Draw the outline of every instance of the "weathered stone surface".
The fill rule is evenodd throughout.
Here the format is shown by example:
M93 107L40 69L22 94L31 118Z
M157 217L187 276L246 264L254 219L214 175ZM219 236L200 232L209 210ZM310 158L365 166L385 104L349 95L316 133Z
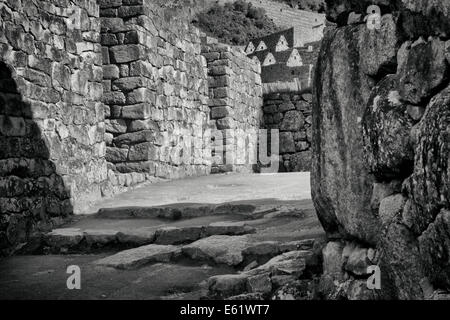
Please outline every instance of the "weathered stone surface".
M336 279L340 279L343 273L343 269L344 262L342 252L343 254L344 245L340 242L328 242L326 246L322 251L323 259L324 275L329 275Z
M273 258L263 265L243 272L237 275L225 275L215 276L208 279L205 284L207 292L207 297L212 298L225 298L233 296L251 293L260 293L263 297L267 297L272 293L273 289L288 283L292 283L302 275L312 255L310 251L292 251L280 255Z
M77 246L81 241L84 237L84 233L80 229L76 228L65 228L61 229L56 229L49 233L45 237L45 241L48 246L55 248L69 248Z
M140 247L123 251L111 256L95 261L94 264L103 266L112 267L119 269L135 269L149 263L162 262L168 262L176 258L180 254L180 250L177 246L165 245L150 244L150 245Z
M362 132L362 120L374 81L366 75L360 67L360 52L365 49L359 41L361 34L365 32L365 26L358 25L339 28L326 33L323 43L317 66L312 113L313 118L312 157L312 192L313 200L321 222L328 234L334 236L347 234L373 243L376 237L377 222L370 209L370 203L373 179L370 175L364 159Z
M110 53L111 61L114 63L125 63L134 61L138 60L141 56L140 48L139 45L121 45L113 47L110 49Z
M140 161L155 160L159 160L159 157L158 150L154 145L153 143L149 142L144 142L146 143L141 143L130 147L128 158L131 161Z
M119 77L119 70L118 66L114 65L104 65L103 68L103 78L106 79L118 79Z
M390 224L401 216L406 200L401 194L396 194L385 198L381 200L379 210L379 215L382 225L386 226Z
M257 230L253 227L248 226L243 222L217 222L209 225L205 227L204 233L208 236L215 235L241 235L246 234L253 233Z
M243 249L243 254L246 259L251 260L255 259L259 261L260 260L270 258L275 256L281 252L279 243L275 241L266 241L258 243L257 243L248 247L244 250Z
M106 160L112 163L116 163L123 162L127 161L128 157L128 149L124 148L106 147L106 154L105 156Z
M449 156L450 150L450 87L448 87L432 99L425 114L419 125L419 139L416 151L414 172L411 179L406 182L409 191L409 195L413 201L415 207L411 210L410 215L413 222L413 230L419 234L423 232L435 218L439 212L440 208L450 208L450 160Z
M378 212L380 205L381 200L394 194L395 193L400 193L402 181L398 180L394 180L388 183L381 183L383 182L377 183L377 182L373 184L373 187L372 198L370 201L370 206L373 211Z
M117 233L116 237L118 242L124 244L136 246L140 246L148 244L153 243L155 239L155 231L151 230L148 230L144 228L139 228L139 229L123 231Z
M257 268L251 270L246 273L252 275L256 275L260 274L269 273L273 275L292 275L296 277L300 277L303 273L305 269L307 264L307 260L311 257L312 253L309 251L291 251L282 254L273 258L263 265Z
M100 230L94 229L88 229L84 230L84 236L87 243L89 247L96 246L101 246L109 244L112 244L116 242L117 238L118 231L116 230L98 229Z
M283 164L287 171L292 172L307 172L311 170L311 159L312 155L311 151L305 151L303 152L298 152L294 154L284 155L283 154L283 159L285 160Z
M281 252L293 251L298 250L309 250L313 248L315 241L314 239L307 239L303 240L300 240L285 242L280 243L279 246Z
M272 283L269 274L259 274L261 275L252 276L248 277L247 282L247 291L251 293L258 293L267 294L271 292L272 290Z
M306 100L296 92L281 94L266 94L264 97L264 127L268 129L277 129L281 131L280 135L279 146L280 161L279 172L285 172L310 171L311 154L307 131L310 131L311 119L311 103ZM310 99L311 94L303 94L306 98Z
M213 297L218 299L222 299L227 297L239 295L247 291L247 277L244 275L220 275L209 278L206 285L208 292L208 297Z
M399 87L400 95L404 100L416 105L427 101L434 93L437 89L448 81L448 71L449 67L446 61L445 54L445 42L434 38L425 43L425 41L413 44L411 47L406 49L405 57L399 61Z
M442 287L442 284L446 284L450 283L450 215L450 211L443 209L437 216L424 233L418 238L421 257L427 274L432 284L436 287Z
M127 125L124 119L112 119L110 120L105 120L105 126L106 132L115 133L125 133L127 130Z
M275 291L272 296L272 300L311 300L315 298L313 294L314 294L314 281L308 280L295 280L291 281Z
M173 245L178 244L189 243L197 240L202 237L203 229L202 227L184 227L180 228L174 227L165 227L157 230L155 236L155 244L169 244Z
M295 144L293 136L291 132L281 132L280 135L279 147L280 153L294 153L295 151Z
M342 248L343 244L335 243L327 246L323 253L324 274L321 278L320 289L325 298L340 299L415 299L432 298L434 292L449 285L448 243L449 177L449 101L447 48L444 39L448 39L450 6L447 2L425 1L353 1L328 1L327 14L330 20L337 22L337 26L327 31L319 59L315 86L313 116L313 158L312 191L316 209L329 237L353 239ZM384 30L367 31L363 25L346 26L350 12L361 13L370 4L380 5L384 20L388 19L390 26ZM380 266L382 287L380 291L368 291L363 277L367 277L363 268L370 263ZM361 32L378 34L380 38L373 40L381 45L376 51L352 44L357 39L362 39ZM345 180L345 176L334 174L334 168L357 177L359 181ZM354 93L345 86L347 82L351 88L357 87L358 92ZM361 134L361 124L364 128L363 142L358 138ZM373 78L364 78L358 66L367 74ZM376 180L372 179L368 172L374 173ZM343 250L340 260L338 252Z
M247 236L234 236L216 235L199 240L191 244L182 247L182 253L195 260L211 260L219 264L224 264L232 266L236 266L243 262L243 258L242 251L249 246L249 240Z
M361 51L361 67L362 71L371 76L375 76L382 74L390 73L396 69L396 63L397 51L399 47L399 31L397 28L397 22L391 13L382 16L381 21L381 29L376 32L366 28L364 30L360 35L359 41L361 41L360 47L365 49Z
M398 90L397 80L396 76L387 76L373 90L366 109L363 120L365 149L367 158L371 171L378 179L391 179L394 177L404 177L409 175L412 171L414 156L414 147L411 135L411 130L415 122L409 116L407 112L407 105L401 102Z
M384 288L383 291L390 296L398 297L400 299L423 299L423 293L420 284L425 276L422 271L421 262L421 254L420 254L417 241L411 231L401 224L394 222L388 226L387 230L383 232L380 246L381 250L380 263L380 269L385 271L381 274L382 278L382 283L389 283L389 286Z
M360 247L354 244L350 243L344 247L342 254L342 258L344 262L343 268L354 275L359 276L367 275L367 269L371 262L368 259L368 249Z
M285 131L294 131L298 130L304 126L305 120L303 115L302 112L296 111L288 111L284 116L284 118L280 128L280 130Z
M5 135L3 136L18 137L25 136L26 134L26 127L25 122L23 118L16 117L12 117L0 115L0 134Z

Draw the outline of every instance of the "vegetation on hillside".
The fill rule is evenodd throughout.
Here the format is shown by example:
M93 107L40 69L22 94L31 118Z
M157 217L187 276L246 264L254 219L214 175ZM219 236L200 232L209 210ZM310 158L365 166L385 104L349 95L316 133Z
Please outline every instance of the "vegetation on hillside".
M268 18L264 9L256 7L249 3L242 0L238 0L233 3L227 3L223 6L215 3L209 10L199 13L193 22L203 31L209 35L218 38L220 42L235 45L245 45L252 39L265 36L273 33L279 31L279 29L272 20Z
M297 8L303 10L312 11L322 13L325 11L325 0L274 0L274 1L287 3L289 5L293 8Z

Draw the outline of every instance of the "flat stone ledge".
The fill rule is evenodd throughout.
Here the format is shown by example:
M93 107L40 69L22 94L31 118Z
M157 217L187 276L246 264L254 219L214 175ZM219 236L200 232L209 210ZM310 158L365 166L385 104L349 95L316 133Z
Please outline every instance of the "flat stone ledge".
M98 260L93 263L96 265L116 268L119 269L135 269L149 263L165 262L169 262L180 256L181 252L180 248L172 245L163 245L152 244L128 250L122 251L114 255Z

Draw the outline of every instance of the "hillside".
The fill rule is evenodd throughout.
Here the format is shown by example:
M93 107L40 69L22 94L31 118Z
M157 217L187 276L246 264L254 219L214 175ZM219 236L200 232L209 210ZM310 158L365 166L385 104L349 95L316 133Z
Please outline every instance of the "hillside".
M240 0L233 2L227 2L222 5L217 3L213 4L209 9L199 13L193 21L196 26L209 35L218 38L221 42L233 45L244 45L254 38L262 37L278 31L279 29L272 20L268 18L264 9L254 6L250 3Z
M323 13L325 12L326 5L324 0L274 0L272 1L279 2L280 2L288 5L295 9L310 11L314 12Z
M304 10L300 10L291 6L290 1L288 5L286 0L245 0L254 6L265 9L267 17L274 22L279 28L284 29L295 27L303 28L307 29L325 23L325 14L321 13ZM215 3L226 4L232 0L207 0L207 3L211 4ZM321 0L297 0L302 2L302 3L319 1Z

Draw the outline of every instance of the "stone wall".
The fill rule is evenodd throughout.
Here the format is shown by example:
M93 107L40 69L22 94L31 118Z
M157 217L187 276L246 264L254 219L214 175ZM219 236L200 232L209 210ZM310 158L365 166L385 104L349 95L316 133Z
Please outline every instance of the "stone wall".
M262 123L262 103L263 105L260 65L247 57L244 52L226 45L218 43L210 38L204 38L204 43L202 49L203 54L206 58L208 67L209 101L211 112L211 119L210 128L217 131L214 138L213 147L213 164L212 173L236 171L241 172L253 172L257 157L257 135Z
M311 154L310 147L312 139L311 134L311 124L312 120L311 113L311 98L311 93L287 92L285 93L278 93L266 94L264 97L264 128L279 130L279 143L280 165L279 170L282 172L287 172L310 171L311 167Z
M188 24L191 12L178 3L162 3L148 0L98 0L70 0L17 0L0 1L0 249L4 254L27 248L38 242L41 233L60 223L71 213L88 213L87 209L93 202L138 183L159 178L177 178L211 173L212 145L217 156L219 142L226 144L226 156L232 156L230 170L249 170L253 167L244 160L241 165L239 156L256 153L256 140L230 139L260 128L262 113L262 91L259 65L255 64L242 53L223 45L202 43L199 31ZM206 64L207 55L216 57ZM202 0L188 0L196 4Z
M101 0L100 9L102 29L101 42L103 47L104 75L104 101L107 106L106 135L107 144L106 157L108 161L109 173L113 185L132 185L153 177L168 178L178 178L188 176L206 174L210 172L210 160L204 156L208 141L203 140L209 117L207 72L205 59L201 54L200 34L198 30L190 26L182 19L178 19L173 10L164 10L152 1L132 0Z
M103 183L106 178L104 131L104 108L102 102L102 59L99 41L100 33L99 12L95 0L57 0L49 1L33 0L11 1L0 2L0 226L0 250L7 248L13 251L26 242L32 245L34 237L38 237L39 233L61 222L62 218L74 212L80 212L90 202L100 198Z
M430 299L438 297L450 289L450 190L449 186L450 106L450 1L362 1L328 0L328 19L338 25L326 32L318 62L313 95L313 136L312 195L317 212L330 240L324 251L324 275L321 282L325 298L371 299L375 298ZM379 3L382 13L380 30L371 30L363 23L367 6ZM380 290L369 290L366 283L371 265L379 267L381 282Z

